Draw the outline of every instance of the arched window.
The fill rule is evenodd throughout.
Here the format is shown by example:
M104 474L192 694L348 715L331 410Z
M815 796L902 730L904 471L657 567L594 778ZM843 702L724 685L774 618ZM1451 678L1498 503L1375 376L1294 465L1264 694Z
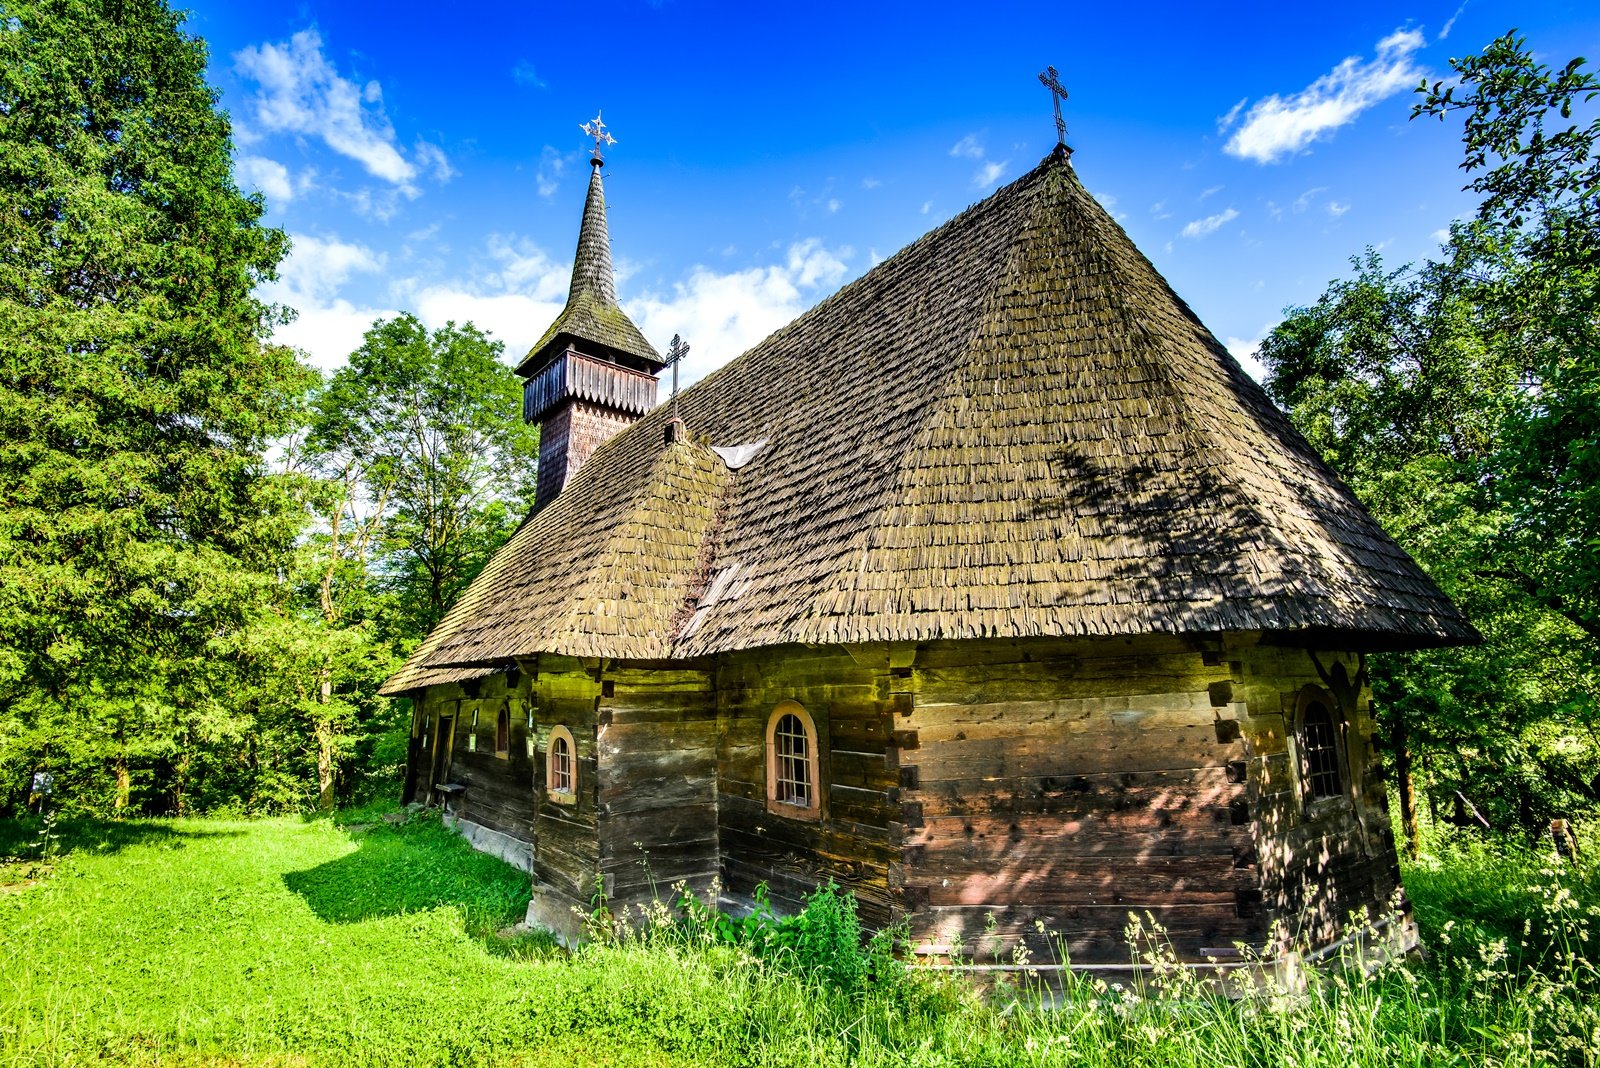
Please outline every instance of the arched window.
M576 803L577 774L576 747L571 733L564 725L552 727L547 749L546 776L548 797L553 801L566 804Z
M495 752L497 756L508 757L510 748L510 717L509 702L502 703L497 719Z
M1343 796L1345 792L1342 747L1340 743L1340 724L1332 697L1320 688L1307 687L1299 697L1296 721L1296 740L1302 786L1307 800L1313 802L1323 799Z
M767 809L772 812L793 817L814 819L820 816L821 786L818 771L818 742L814 722L802 706L791 700L779 704L770 716L766 732Z

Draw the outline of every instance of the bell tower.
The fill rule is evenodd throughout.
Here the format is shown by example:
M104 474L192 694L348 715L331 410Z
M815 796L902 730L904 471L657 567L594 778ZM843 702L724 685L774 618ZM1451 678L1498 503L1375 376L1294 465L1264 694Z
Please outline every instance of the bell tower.
M537 512L557 496L599 445L654 407L663 360L617 304L601 172L604 165L600 146L617 143L599 117L582 127L596 142L590 163L592 167L576 251L568 300L563 310L516 369L524 379L524 420L540 422L540 447L534 508Z

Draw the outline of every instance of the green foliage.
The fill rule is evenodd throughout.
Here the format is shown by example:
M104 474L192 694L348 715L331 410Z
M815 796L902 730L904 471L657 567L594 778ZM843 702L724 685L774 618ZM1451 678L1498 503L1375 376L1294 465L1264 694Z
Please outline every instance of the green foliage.
M1478 176L1467 187L1485 195L1476 219L1455 225L1439 257L1416 268L1388 269L1370 250L1311 307L1293 309L1262 346L1269 391L1399 542L1432 574L1485 635L1482 647L1378 657L1372 674L1380 721L1397 747L1413 750L1428 800L1453 807L1458 790L1502 827L1538 828L1549 816L1595 807L1600 758L1600 536L1600 218L1596 145L1600 120L1554 128L1595 99L1595 80L1577 59L1556 73L1533 59L1522 41L1508 34L1477 55L1454 61L1460 84L1424 86L1414 115L1465 114L1465 170Z
M903 941L903 932L896 927L876 934L865 942L853 897L830 880L807 897L805 908L797 915L780 917L772 910L764 883L756 886L754 909L744 917L733 917L697 899L686 887L677 887L677 905L684 918L683 933L689 943L722 944L739 947L783 973L797 976L846 995L864 990L870 985L885 991L904 978L904 966L895 956L896 947Z
M229 126L204 78L206 50L158 0L7 2L0 32L0 218L8 246L0 267L0 562L0 810L14 802L35 766L54 767L61 792L89 809L184 805L208 770L248 729L230 696L247 667L233 643L272 594L278 567L298 530L300 510L283 482L270 476L262 459L266 445L291 427L311 377L290 352L264 343L271 314L251 293L272 276L286 246L282 232L261 225L262 202L235 187Z
M363 532L346 552L356 553L356 581L364 579L368 562L394 600L386 609L390 632L414 639L432 628L510 533L532 502L538 431L521 421L521 385L500 357L504 346L473 326L450 323L430 333L413 315L375 322L361 345L318 394L305 447L309 465L343 485L340 505L325 524L334 554L340 553L338 516L344 514L343 530Z
M1599 989L1594 969L1600 878L1591 858L1574 868L1502 841L1488 848L1454 835L1428 836L1424 858L1405 873L1431 956L1360 971L1315 973L1305 989L1253 991L1236 1000L1180 980L1115 985L1088 975L1074 978L1057 995L1029 982L994 997L946 974L909 966L902 981L840 990L669 915L637 935L589 945L568 956L531 937L513 943L492 933L519 914L528 890L525 875L473 850L431 818L389 825L375 807L345 830L326 820L61 822L63 853L52 869L0 889L0 1065L136 1064L509 1065L556 1063L725 1065L1008 1066L1420 1065L1596 1065ZM20 851L38 836L37 823L0 823L0 854ZM1152 970L1160 965L1160 934L1144 928ZM845 925L831 902L818 926Z

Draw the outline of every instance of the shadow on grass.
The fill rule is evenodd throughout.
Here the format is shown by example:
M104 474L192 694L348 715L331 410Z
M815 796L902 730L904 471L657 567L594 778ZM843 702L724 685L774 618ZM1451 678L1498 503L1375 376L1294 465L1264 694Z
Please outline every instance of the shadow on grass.
M218 837L236 837L242 833L238 829L197 827L192 824L179 828L166 821L140 819L119 821L84 818L61 819L54 828L55 840L51 847L56 856L77 852L108 856L134 846L166 845L171 848L182 848L188 840ZM42 847L41 822L37 816L19 819L0 820L0 857L37 858Z
M357 850L337 859L282 876L287 889L303 898L319 918L332 923L350 923L440 908L454 908L460 911L466 932L480 937L522 919L530 893L529 876L493 857L475 851L457 835L441 826L436 816L424 815L398 825L382 824L351 835Z

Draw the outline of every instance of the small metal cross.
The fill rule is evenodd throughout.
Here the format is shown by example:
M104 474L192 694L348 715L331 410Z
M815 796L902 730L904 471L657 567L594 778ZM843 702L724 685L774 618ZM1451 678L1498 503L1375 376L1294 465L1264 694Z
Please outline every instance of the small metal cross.
M673 374L673 381L671 397L673 402L673 418L678 419L678 365L690 350L690 346L682 341L680 335L674 334L668 349L665 360L666 365L671 366Z
M1060 82L1057 69L1053 66L1047 66L1046 71L1039 74L1037 79L1051 92L1054 111L1054 119L1058 134L1058 144L1065 146L1065 131L1066 127L1061 108L1061 102L1067 98L1067 92Z
M595 146L591 153L594 160L603 162L602 145L608 146L619 143L607 130L598 110L595 119L588 123L580 124L580 129L595 140Z

